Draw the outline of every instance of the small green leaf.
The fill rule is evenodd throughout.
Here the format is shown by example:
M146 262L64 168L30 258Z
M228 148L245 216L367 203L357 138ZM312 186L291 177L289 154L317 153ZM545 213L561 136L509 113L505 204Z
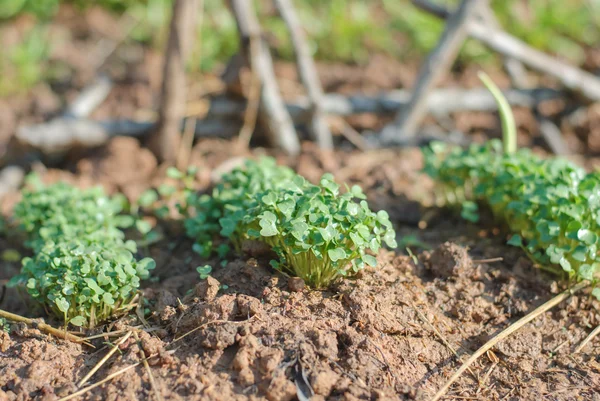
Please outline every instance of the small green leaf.
M578 272L579 278L580 277L585 280L593 280L594 273L596 269L592 265L588 264L582 264L579 268L577 274Z
M21 255L17 250L13 249L7 249L2 252L2 257L1 255L2 260L6 262L11 263L17 262L21 260Z
M181 179L185 176L183 172L179 171L177 168L173 167L169 167L166 172L167 177L174 179Z
M136 228L142 235L146 235L147 234L152 230L152 226L150 222L145 220L138 220L135 222Z
M175 186L167 184L162 184L158 187L158 191L160 195L167 198L173 195L178 190Z
M523 246L523 243L521 235L515 234L508 240L507 244L514 246L521 247Z
M337 235L337 231L333 225L332 224L328 224L325 228L318 228L318 230L322 237L324 241L328 242L335 238Z
M103 302L111 306L115 303L113 298L111 294L107 292L105 292L102 297Z
M196 270L199 274L201 280L205 280L210 274L212 271L212 267L209 265L203 265L205 266L200 266L196 267Z
M327 251L327 253L329 257L333 262L337 262L339 260L345 259L346 257L346 253L344 249L342 248L335 248Z
M82 316L75 316L69 320L69 322L71 325L79 327L84 325L86 323L86 319Z
M64 313L67 313L69 309L70 305L68 301L64 298L62 297L58 297L60 298L55 299L55 303L59 310Z
M372 255L365 254L361 258L364 263L372 267L374 267L377 265L377 261L375 257L371 256Z
M275 192L269 192L269 193L263 196L262 198L262 202L267 205L269 206L273 206L276 204L277 200L277 196Z
M577 233L577 238L581 241L588 245L596 244L598 240L598 236L593 232L589 230L585 229L579 229Z
M158 195L155 190L151 189L148 189L142 193L138 199L137 203L141 206L144 207L149 207L153 204L158 200Z
M129 215L121 215L115 217L115 225L120 228L129 228L133 226L136 221L134 217Z
M565 258L564 257L560 259L559 263L562 268L567 272L571 272L572 270L572 266L570 262Z
M308 229L308 225L304 222L302 221L298 221L293 223L292 228L292 234L296 239L301 240L302 240L307 233Z

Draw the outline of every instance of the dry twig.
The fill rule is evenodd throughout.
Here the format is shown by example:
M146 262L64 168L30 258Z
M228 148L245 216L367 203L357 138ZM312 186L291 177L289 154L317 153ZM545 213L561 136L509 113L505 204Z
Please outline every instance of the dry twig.
M292 155L297 155L300 151L300 144L290 116L284 106L275 76L272 59L268 48L261 37L260 25L252 8L252 2L245 0L230 0L230 5L236 21L241 39L242 48L246 49L253 39L259 43L260 51L253 53L248 51L247 58L250 65L258 67L254 70L259 76L262 89L261 93L259 115L266 129L268 135L273 145Z
M45 323L40 323L31 319L23 317L19 315L15 314L2 310L0 310L0 318L4 318L11 321L25 323L26 325L35 327L42 331L60 338L73 342L78 343L82 343L91 346L91 344L85 342L80 338L67 332L64 330L60 330L53 327Z
M487 342L476 351L472 355L437 392L430 401L437 401L443 396L451 385L482 355L492 348L497 344L533 320L540 315L546 312L568 298L573 294L589 286L589 283L584 281L561 293L538 307L528 314L517 321L510 325Z
M600 325L598 325L577 347L574 351L574 354L578 353L594 338L599 334L600 334Z
M59 399L58 401L67 401L80 396L97 387L111 380L132 369L140 365L142 361L135 363L119 370L109 375L105 378L74 393L65 397ZM149 359L157 355L151 355L146 359Z
M194 30L194 24L198 7L198 0L174 0L172 8L173 12L170 25L169 36L166 48L164 61L158 124L149 141L149 146L160 160L173 164L175 164L180 144L180 122L185 113L186 89L185 64L190 52Z
M248 148L253 133L255 129L259 110L261 93L261 80L258 71L260 67L258 63L261 47L260 38L251 36L248 50L250 54L250 82L248 90L248 99L244 115L243 124L238 137L238 142L243 148Z
M197 119L185 119L183 134L178 152L176 166L179 170L184 171L188 166L192 151L196 123ZM204 17L204 0L197 0L201 3L198 7L199 11L197 29L200 33ZM196 56L199 60L201 56L201 49L199 45ZM186 105L186 117L189 117L188 109L188 105ZM196 38L200 44L201 41L201 37Z
M80 387L88 381L106 362L119 348L120 344L121 345L132 335L133 331L129 331L116 343L113 346L110 350L78 383L76 387Z
M507 33L493 27L475 20L471 20L468 25L467 30L470 36L480 41L494 51L519 61L528 66L541 72L552 76L558 80L567 88L580 93L591 101L600 101L600 79L591 74L569 64L561 61L529 46L525 43ZM448 12L439 6L432 6L430 2L425 0L413 0L413 4L426 11L441 18L446 18Z
M436 47L428 56L424 64L421 68L409 104L399 112L393 125L386 127L382 133L382 142L387 143L396 143L402 138L414 137L417 129L427 112L427 97L432 90L439 82L450 68L467 36L467 26L479 7L483 5L487 0L462 0L457 10L449 17L444 31Z
M154 128L154 121L133 121L129 120L111 121L96 121L84 119L59 119L46 123L20 127L16 137L22 144L35 149L46 155L58 155L74 147L92 147L101 145L114 136L124 136L143 137ZM348 96L337 94L326 94L323 98L323 109L328 114L344 116L362 113L386 114L395 112L406 105L411 96L409 91L397 90L381 96L371 97L362 95ZM485 88L468 89L440 88L432 92L427 99L427 110L436 115L445 115L452 112L469 110L474 111L492 111L497 109L494 99ZM201 120L196 120L194 133L196 138L208 137L231 138L240 132L240 126L236 119L248 109L245 102L228 99L214 99L211 103L205 118ZM561 97L560 92L543 88L525 90L513 89L503 92L511 106L534 107L540 101ZM286 105L289 113L295 122L300 123L305 122L309 116L309 101L305 98L300 98Z
M322 104L323 92L314 62L309 49L305 36L293 5L292 0L275 0L275 5L280 15L284 21L289 33L295 53L298 72L303 85L307 91L309 102L309 108L311 116L311 132L321 149L328 150L333 149L333 142L330 130L325 117Z

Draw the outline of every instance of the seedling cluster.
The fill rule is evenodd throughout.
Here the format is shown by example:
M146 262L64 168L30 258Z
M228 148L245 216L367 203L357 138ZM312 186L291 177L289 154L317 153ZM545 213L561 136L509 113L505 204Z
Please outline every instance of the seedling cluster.
M425 163L425 172L435 180L439 197L449 204L461 204L463 217L472 221L478 220L478 204L485 204L497 219L505 223L513 234L508 244L522 247L534 261L555 271L564 271L571 277L581 280L596 281L600 270L600 259L598 252L600 225L600 174L596 172L587 174L583 169L568 161L558 158L542 159L526 149L515 150L507 145L506 134L509 127L505 126L505 143L495 140L483 145L472 145L467 149L453 148L437 143L424 151ZM511 121L504 114L503 121ZM513 137L509 143L516 143ZM600 295L600 290L596 289L595 293Z
M134 256L137 251L135 241L126 241L120 228L132 224L132 216L120 215L124 202L118 197L110 198L99 188L81 190L64 183L23 190L23 199L16 205L14 213L21 228L27 235L27 244L33 251L33 256L23 258L21 273L10 281L10 286L25 285L29 294L49 311L73 325L91 327L130 307L141 279L147 278L155 263L150 257L137 261Z
M321 178L319 185L312 184L286 167L277 166L273 159L263 158L257 162L249 160L244 168L236 169L222 178L222 182L212 191L212 196L204 195L189 199L189 204L194 205L196 215L187 219L186 224L188 235L197 240L199 253L208 253L212 248L212 240L219 235L227 239L238 249L244 240L255 240L269 245L279 258L270 262L274 268L302 278L307 284L317 288L325 287L337 278L354 273L368 265L376 266L376 259L367 251L378 252L383 243L392 248L396 248L395 234L387 213L383 210L376 213L370 210L360 187L354 186L343 193L328 173Z

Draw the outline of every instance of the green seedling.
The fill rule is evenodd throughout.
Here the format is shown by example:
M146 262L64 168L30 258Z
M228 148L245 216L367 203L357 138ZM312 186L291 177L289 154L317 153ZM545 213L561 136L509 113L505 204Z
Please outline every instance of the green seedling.
M122 201L117 198L112 199L106 196L101 188L94 188L82 190L65 183L58 183L50 186L24 190L22 201L17 204L14 209L14 215L21 229L29 237L28 246L35 249L49 239L78 237L101 231L109 238L123 238L123 234L118 228L130 225L133 221L131 216L119 215L122 209Z
M137 251L135 241L124 241L124 234L118 227L131 225L134 220L131 216L119 214L124 204L122 197L107 197L100 188L81 190L64 183L24 190L22 200L15 208L15 215L20 227L29 238L28 244L34 252L34 256L23 258L21 273L9 282L10 286L25 286L29 294L49 312L65 320L65 324L92 327L130 309L141 279L148 278L149 270L154 269L154 261L148 257L137 262L133 255Z
M0 331L4 331L6 333L10 334L10 325L5 318L0 318Z
M503 130L503 146L505 154L512 154L516 152L517 148L517 137L515 120L510 105L498 87L489 76L482 71L479 71L478 76L493 96L498 106Z
M205 265L203 266L199 266L195 269L198 273L201 280L203 280L207 279L212 271L212 267L209 265Z
M319 288L325 287L337 278L354 273L368 265L376 266L376 259L368 251L377 253L384 243L391 247L396 247L395 234L386 211L374 212L370 210L360 187L355 186L342 193L330 174L323 176L319 185L313 185L287 167L277 166L274 159L264 158L256 162L251 160L243 167L226 174L210 195L192 195L188 203L194 206L195 214L184 222L188 235L196 240L192 250L203 256L207 256L213 251L215 238L227 239L239 251L243 242L247 240L255 240L268 244L280 258L271 264L280 271L303 278L307 284ZM222 258L230 249L222 244L216 249Z
M384 243L393 249L397 246L394 231L388 215L385 211L374 212L370 210L360 187L354 186L342 195L331 174L325 174L318 185L309 184L303 177L297 175L282 189L264 191L258 197L257 205L248 211L243 219L242 227L249 238L264 242L272 247L279 257L278 261L272 261L273 267L292 275L300 277L309 285L316 288L323 288L338 278L355 273L367 266L377 266L376 258L366 251L377 253Z
M155 267L154 261L148 257L137 262L133 256L137 249L133 241L124 242L120 240L108 241L102 236L89 235L83 238L57 242L47 241L33 258L23 258L21 274L11 280L10 285L24 284L32 297L43 305L48 312L63 318L65 322L77 326L93 327L130 308L133 298L140 283L140 279L148 278L150 270Z
M477 204L484 204L490 209L497 220L505 224L512 233L509 244L522 247L535 262L556 272L564 272L570 277L596 282L600 269L600 259L598 254L600 218L600 172L586 174L585 170L568 161L558 158L542 159L526 149L512 150L515 130L506 125L504 129L504 139L512 145L505 145L494 139L483 145L471 145L468 149L448 148L442 144L434 144L424 151L425 161L425 172L435 180L439 196L448 204L463 204L463 217L473 221L478 219ZM506 117L507 111L503 110L503 121L509 123L513 120Z
M221 181L216 185L211 194L202 194L190 193L187 199L190 217L186 219L184 223L187 235L197 241L193 250L202 256L209 257L215 249L222 258L229 252L229 247L223 244L217 246L218 237L228 239L238 251L245 233L239 228L239 224L248 209L253 206L257 194L265 190L277 188L294 176L294 172L287 167L277 166L273 158L262 158L258 162L248 161L243 168L237 168L222 177Z

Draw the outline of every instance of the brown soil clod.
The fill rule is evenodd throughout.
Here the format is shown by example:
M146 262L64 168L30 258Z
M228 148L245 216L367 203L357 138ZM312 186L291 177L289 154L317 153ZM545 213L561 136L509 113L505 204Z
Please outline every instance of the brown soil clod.
M412 234L433 248L412 258L395 252L381 251L378 256L379 268L365 270L355 277L341 280L329 289L316 291L271 269L268 262L272 254L246 244L245 257L231 260L222 268L217 261L201 260L185 239L174 253L165 246L173 239L150 245L150 253L164 266L155 272L158 282L145 282L144 299L153 314L145 316L151 332L138 331L139 341L129 342L95 373L92 384L108 377L112 379L75 397L82 400L117 399L151 399L157 387L165 400L292 400L313 390L312 400L429 400L461 362L502 329L548 298L552 278L535 272L519 250L505 246L503 236L479 237L478 229L450 216L430 221L426 229L398 224L399 237ZM600 369L593 355L599 341L592 338L579 353L570 354L600 322L598 302L583 296L542 316L496 346L497 363L483 358L471 367L474 374L460 376L448 396L537 401L541 394L552 395L552 400L593 399L593 383L600 382ZM16 328L10 335L0 333L0 400L49 400L76 394L75 384L106 354L47 336L35 328ZM398 221L405 211L413 209L414 200L402 196L423 190L417 151L402 150L398 152L339 154L337 179L363 185L368 196ZM207 170L227 158L227 145L198 145ZM297 162L296 168L317 178L322 171L318 157L307 151ZM95 159L83 180L75 174L76 182L93 182L92 175L110 177L109 167ZM134 316L110 329L121 334L93 341L96 346L113 337L114 341L139 323ZM208 262L215 267L208 278L200 281L192 267ZM0 274L16 271L14 266L3 262ZM12 296L6 305L21 307ZM148 368L142 365L142 351L148 358ZM151 386L147 368L151 370L156 387ZM150 184L130 181L140 188ZM472 377L486 378L483 385Z

